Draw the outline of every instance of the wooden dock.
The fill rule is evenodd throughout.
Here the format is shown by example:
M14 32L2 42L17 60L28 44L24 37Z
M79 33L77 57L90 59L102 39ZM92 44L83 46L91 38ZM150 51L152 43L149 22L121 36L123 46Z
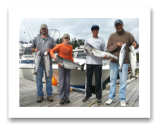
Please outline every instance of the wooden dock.
M19 106L22 107L120 107L119 94L119 86L117 86L116 92L116 96L114 102L110 105L106 105L105 102L107 101L109 92L109 88L104 89L102 93L102 103L98 105L97 102L97 100L94 93L90 99L85 102L82 102L83 97L84 99L85 94L81 92L73 91L70 92L70 97L69 97L71 101L70 103L62 105L59 104L59 96L58 87L54 86L53 87L53 102L49 102L47 99L46 90L46 84L43 84L44 99L41 103L37 103L37 91L36 82L24 79L19 79ZM127 107L139 107L139 78L136 79L130 82L128 82L126 90L126 97Z

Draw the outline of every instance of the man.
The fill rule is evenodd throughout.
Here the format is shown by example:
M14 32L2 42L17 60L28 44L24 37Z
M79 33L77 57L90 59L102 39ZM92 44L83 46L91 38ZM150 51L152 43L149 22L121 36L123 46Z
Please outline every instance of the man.
M93 55L87 52L86 48L84 48L84 52L85 52L87 56L86 57L86 71L87 79L86 94L85 99L84 97L83 102L86 102L92 94L91 90L92 88L92 84L93 70L95 73L95 91L98 105L100 103L101 103L102 94L102 90L101 86L102 86L101 82L102 72L102 58L96 57ZM91 44L94 47L100 50L105 51L106 49L105 47L105 43L103 39L99 37L98 38L99 27L98 25L93 25L91 28L91 30L93 35L90 39L89 37L85 42L85 47L87 43ZM106 54L104 57L104 58L108 58Z
M45 71L45 65L44 67L43 55L45 51L48 52L50 60L50 70L49 74L51 78L47 78L46 81L46 87L47 97L48 101L52 102L53 101L52 94L52 78L51 80L52 76L52 59L50 55L50 49L51 49L56 46L56 42L55 44L53 37L52 39L48 34L48 28L46 24L42 24L40 30L40 34L39 34L34 38L32 43L32 47L31 51L37 53L39 50L41 53L41 59L39 67L37 73L36 77L37 89L37 94L38 96L37 101L38 103L42 102L43 98L43 94L44 95L42 90L43 88L42 77L43 79L43 71ZM45 72L45 76L46 76L46 72Z
M138 44L135 40L135 39L132 34L128 32L123 29L123 21L119 19L117 19L114 23L114 24L116 31L116 32L110 35L107 46L107 51L119 57L119 55L121 48L124 43L126 44L126 55L122 68L122 72L119 72L120 82L120 87L119 91L120 97L119 99L121 103L121 106L124 107L126 106L126 84L128 71L129 61L129 48L132 44L136 50L137 49L139 45ZM113 58L111 58L110 61L110 87L109 98L106 102L106 104L111 104L115 98L116 85L116 81L117 79L119 66L118 61Z

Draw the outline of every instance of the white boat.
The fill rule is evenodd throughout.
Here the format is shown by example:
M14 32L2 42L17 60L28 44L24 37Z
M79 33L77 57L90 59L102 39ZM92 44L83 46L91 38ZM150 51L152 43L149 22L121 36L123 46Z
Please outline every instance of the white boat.
M30 80L36 81L35 75L33 75L34 71L34 55L32 54L23 54L20 60L19 67L19 76L20 78L24 78ZM84 71L82 72L79 67L77 70L71 70L71 74L70 85L76 86L80 86L85 84L86 80L86 64L84 67ZM110 75L109 60L103 60L102 73L102 84ZM73 55L74 62L76 62L80 64L80 65L84 63L85 63L85 53L84 55L81 49L81 52L78 48L78 51L73 50L74 56ZM58 65L56 61L55 63L54 59L52 65L53 72L53 76L56 78L58 84L59 82ZM95 74L93 74L92 85L93 86L95 86ZM30 50L31 49L30 46L32 45L26 45L26 49ZM46 82L45 77L45 73L42 79L43 82ZM82 54L84 58L80 57L79 58L80 54Z
M30 80L36 81L35 75L33 75L34 71L34 55L23 55L21 59L20 58L19 69L19 76L20 78L24 78ZM80 86L85 84L86 74L86 64L84 67L84 71L82 72L79 68L76 70L71 70L71 76L70 85L77 86L79 85ZM109 77L110 73L109 68L108 61L106 61L106 66L104 61L104 65L102 67L102 82L103 82ZM57 82L58 83L59 83L58 66L58 64L53 60L52 68L53 70L53 76L56 78ZM74 61L77 63L81 64L85 63L85 59L82 59L74 58ZM92 85L95 86L95 75L94 73L92 81ZM44 76L42 80L44 83L45 81L45 73Z

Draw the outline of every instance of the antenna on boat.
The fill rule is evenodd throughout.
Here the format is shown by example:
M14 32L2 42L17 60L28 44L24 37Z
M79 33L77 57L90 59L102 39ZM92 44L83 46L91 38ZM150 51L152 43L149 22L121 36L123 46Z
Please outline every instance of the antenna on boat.
M25 31L24 33L27 41L29 44L29 39L28 41Z

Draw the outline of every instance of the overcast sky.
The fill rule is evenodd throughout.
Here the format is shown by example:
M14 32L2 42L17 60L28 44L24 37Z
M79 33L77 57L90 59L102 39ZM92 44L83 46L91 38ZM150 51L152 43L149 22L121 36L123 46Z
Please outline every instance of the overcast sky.
M26 41L36 36L36 34L38 34L40 29L40 25L44 23L47 24L49 30L50 29L56 29L60 31L60 37L62 37L64 33L68 33L72 40L75 36L76 38L77 39L87 39L87 38L92 36L91 30L91 26L95 24L99 26L100 28L99 33L99 37L103 38L105 40L106 46L110 35L116 31L114 27L114 23L117 18L30 18L22 18L24 19L20 19L20 23L19 34L20 35L19 40L22 41ZM139 19L137 18L121 18L124 24L124 29L129 32L132 33L137 42L139 43ZM56 33L55 38L58 38L58 33ZM24 33L25 31L25 35Z

